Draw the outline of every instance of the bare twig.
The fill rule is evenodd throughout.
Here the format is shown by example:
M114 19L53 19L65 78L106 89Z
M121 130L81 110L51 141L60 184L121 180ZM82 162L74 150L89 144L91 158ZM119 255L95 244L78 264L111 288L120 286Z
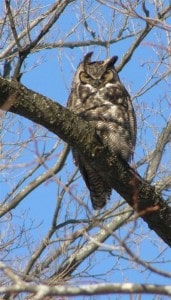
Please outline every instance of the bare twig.
M64 150L62 151L58 161L57 162L53 167L49 169L44 173L32 181L23 189L19 192L18 193L9 204L4 207L1 207L0 213L0 217L4 216L7 212L14 208L30 193L41 184L47 180L48 179L52 177L61 170L62 167L65 162L66 159L69 152L69 148L68 145L66 145Z
M166 145L170 140L171 132L171 121L169 122L168 122L166 126L162 131L157 141L157 143L153 152L150 157L150 159L146 172L145 177L150 183L156 175L157 174L157 170L161 161L163 152Z

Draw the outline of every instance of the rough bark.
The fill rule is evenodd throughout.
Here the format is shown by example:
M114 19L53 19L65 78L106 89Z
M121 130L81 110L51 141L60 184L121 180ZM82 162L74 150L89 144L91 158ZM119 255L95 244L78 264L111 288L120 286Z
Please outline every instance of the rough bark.
M0 108L20 115L42 125L68 143L72 146L77 147L86 157L86 159L96 166L97 170L111 185L144 220L152 230L154 230L161 238L164 241L171 246L171 209L161 196L160 194L155 191L155 187L146 182L142 177L125 162L116 156L112 156L110 152L104 147L97 136L94 128L87 122L83 120L59 104L43 96L28 89L19 83L14 81L10 81L0 78Z

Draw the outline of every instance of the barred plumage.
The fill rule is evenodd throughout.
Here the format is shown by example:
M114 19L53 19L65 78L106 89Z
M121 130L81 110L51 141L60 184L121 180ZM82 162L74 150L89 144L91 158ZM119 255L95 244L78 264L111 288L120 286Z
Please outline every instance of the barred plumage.
M130 159L133 154L136 140L136 118L130 97L127 91L121 82L114 66L117 59L117 55L103 61L99 61L91 62L92 51L85 56L83 62L80 63L74 77L71 93L68 102L68 108L73 111L86 120L94 123L98 134L104 144L109 148L112 153L117 155L127 161ZM77 149L73 149L73 155L76 163L79 167L81 173L90 191L90 195L92 203L94 209L99 209L104 206L111 193L111 188L106 181L104 181L93 166L87 163L83 155Z

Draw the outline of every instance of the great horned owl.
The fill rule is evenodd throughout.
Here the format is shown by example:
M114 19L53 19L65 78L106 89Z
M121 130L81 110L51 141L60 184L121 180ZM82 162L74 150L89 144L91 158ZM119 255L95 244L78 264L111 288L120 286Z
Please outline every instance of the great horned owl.
M91 62L91 57L93 53L92 52L87 54L79 65L73 80L71 93L68 102L68 108L90 123L93 122L96 130L103 144L108 147L113 154L118 156L127 161L130 159L133 154L136 138L136 118L130 97L127 91L121 82L114 66L117 59L117 55L103 61L97 61ZM101 177L96 170L94 166L87 162L82 153L80 153L77 149L73 148L72 150L75 162L78 166L88 188L90 192L90 196L92 203L94 209L101 209L106 204L106 200L111 196L111 186Z

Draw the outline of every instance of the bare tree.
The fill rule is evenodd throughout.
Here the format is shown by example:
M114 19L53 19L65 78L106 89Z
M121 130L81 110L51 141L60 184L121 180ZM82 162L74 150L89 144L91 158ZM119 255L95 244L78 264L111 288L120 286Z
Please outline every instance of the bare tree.
M169 284L171 275L169 271L171 262L168 248L171 244L171 215L170 200L171 178L170 172L171 166L170 156L171 134L170 108L171 104L170 93L171 87L170 78L171 28L169 21L171 6L169 1L88 1L60 0L55 2L23 0L5 0L0 5L1 11L0 24L1 48L0 59L1 75L0 79L1 135L0 141L1 197L0 213L1 221L0 293L4 299L58 299L65 296L121 294L150 294L171 295ZM90 48L98 60L113 53L120 57L117 69L132 97L138 121L138 138L134 160L131 166L114 156L97 140L94 128L64 107L66 103L74 70L82 57ZM96 212L92 211L89 195L77 169L73 164L69 149L73 145L82 151L87 159L94 162L100 174L107 178L114 190L111 199L103 210Z

